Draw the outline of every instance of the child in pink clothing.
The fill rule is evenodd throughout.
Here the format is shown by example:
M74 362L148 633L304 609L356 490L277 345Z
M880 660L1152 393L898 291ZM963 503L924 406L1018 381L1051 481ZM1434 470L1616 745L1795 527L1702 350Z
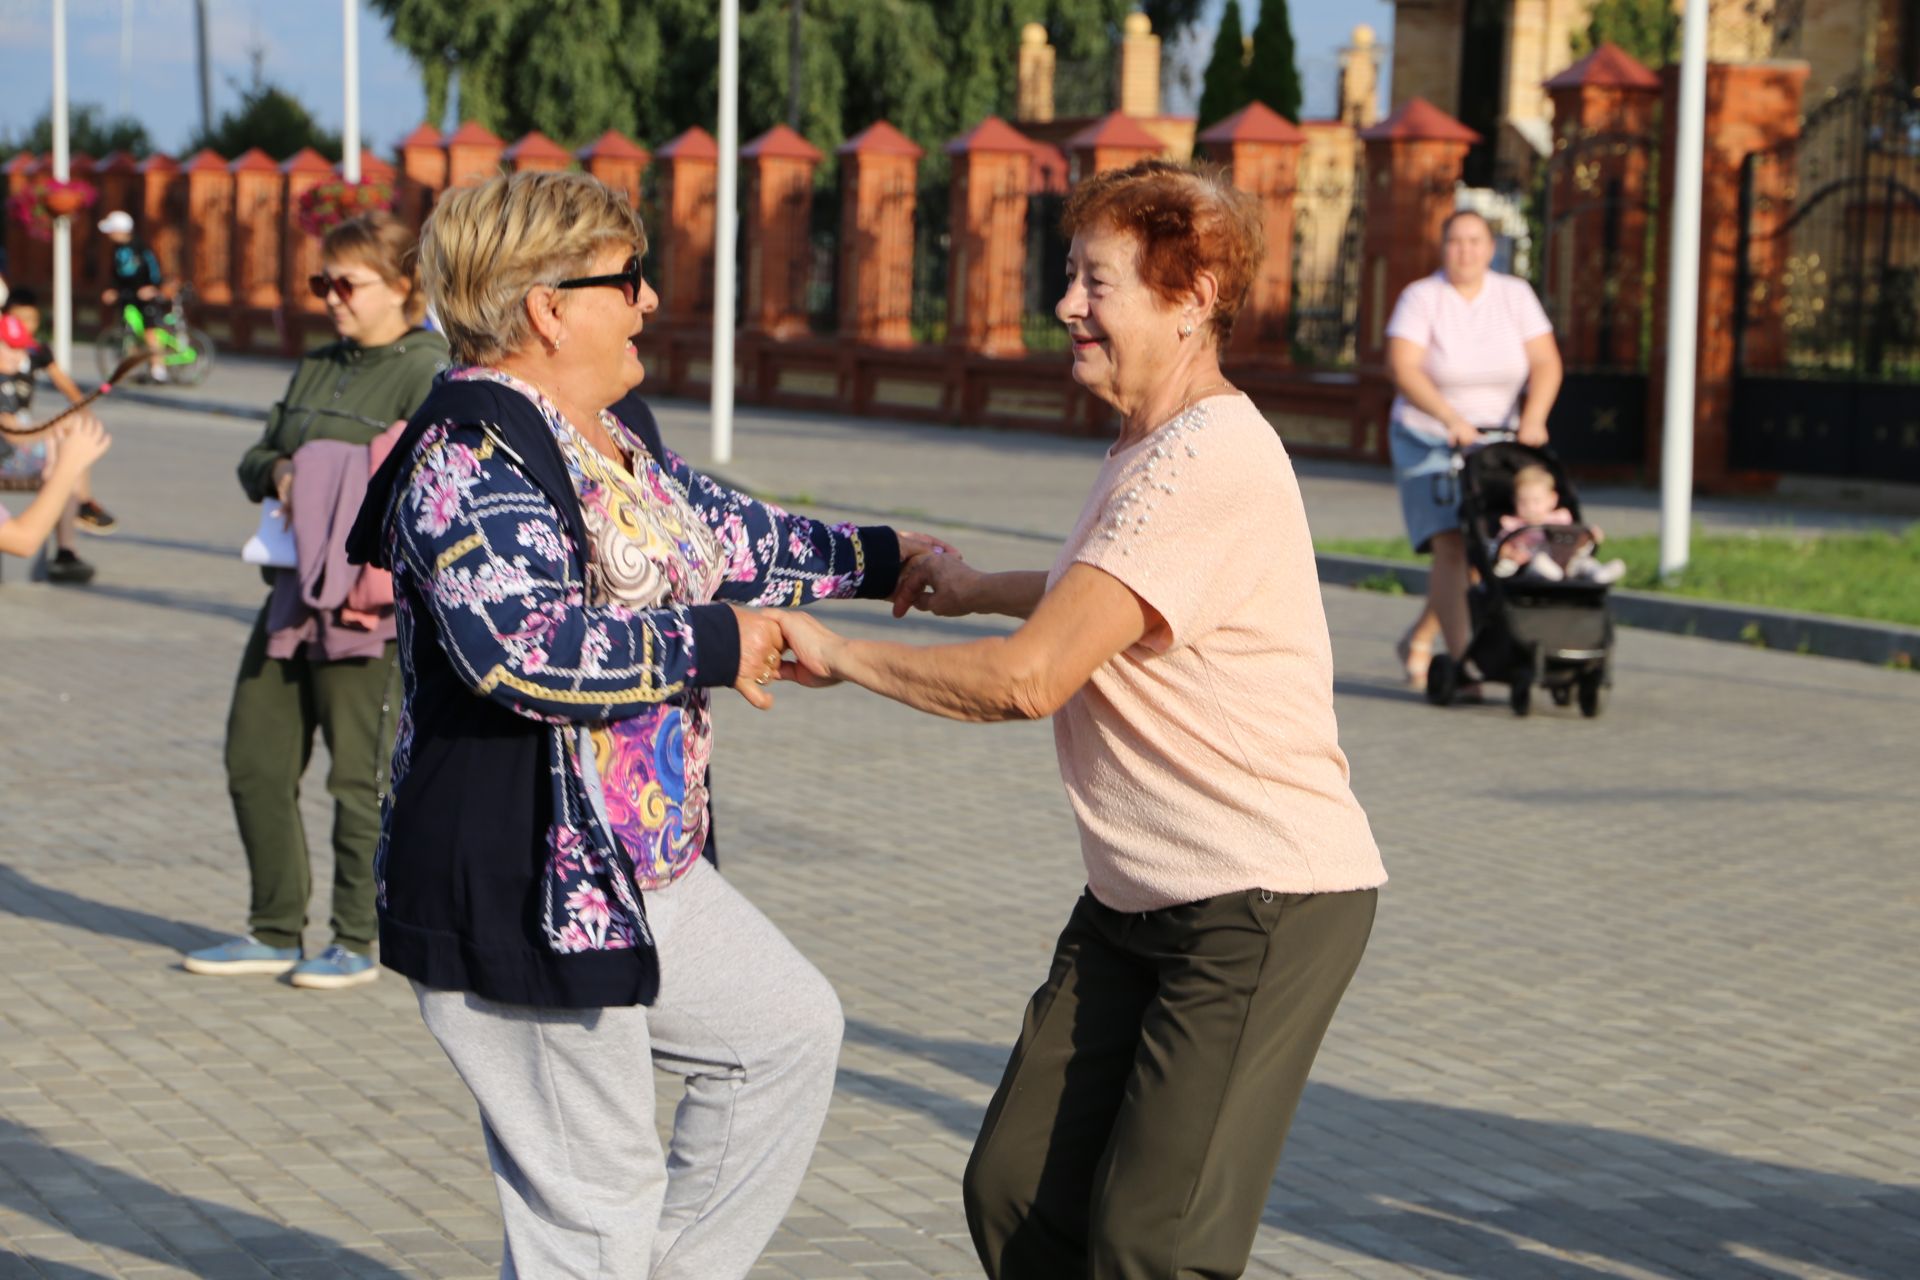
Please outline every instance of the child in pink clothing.
M1533 464L1516 471L1513 482L1515 514L1500 516L1500 534L1495 545L1495 576L1505 578L1524 575L1549 581L1570 580L1612 584L1625 574L1625 562L1615 559L1602 563L1592 554L1605 535L1596 527L1581 525L1571 554L1564 561L1556 555L1547 531L1548 526L1571 526L1577 524L1571 512L1561 505L1554 476L1547 468Z

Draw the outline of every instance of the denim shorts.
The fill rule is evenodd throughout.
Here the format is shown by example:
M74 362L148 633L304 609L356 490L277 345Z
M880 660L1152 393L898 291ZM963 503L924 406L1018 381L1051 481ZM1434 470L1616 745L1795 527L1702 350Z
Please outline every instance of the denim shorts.
M1459 529L1459 482L1453 468L1453 453L1447 441L1421 434L1396 419L1390 425L1389 437L1390 453L1409 541L1417 553L1428 554L1433 535Z

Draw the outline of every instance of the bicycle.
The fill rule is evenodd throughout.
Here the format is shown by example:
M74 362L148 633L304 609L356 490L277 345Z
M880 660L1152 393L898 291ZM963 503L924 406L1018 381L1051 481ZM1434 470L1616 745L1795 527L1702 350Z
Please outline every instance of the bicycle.
M184 309L189 289L183 284L167 302L168 310L158 321L149 324L138 301L125 302L117 319L107 322L95 342L97 365L103 378L131 356L149 353L147 335L151 330L157 337L156 349L169 381L186 386L198 386L210 373L218 350L207 332L187 322Z

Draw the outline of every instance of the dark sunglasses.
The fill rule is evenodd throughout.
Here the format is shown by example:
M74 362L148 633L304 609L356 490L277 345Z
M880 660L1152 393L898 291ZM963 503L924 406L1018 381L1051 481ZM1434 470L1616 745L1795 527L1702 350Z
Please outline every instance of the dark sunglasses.
M609 286L620 286L628 306L637 305L643 281L640 256L636 254L628 259L623 269L619 273L569 279L557 282L553 287L563 289Z
M308 284L310 291L317 298L325 302L330 292L338 292L342 304L350 304L355 288L353 281L345 277L333 277L321 272L309 277Z

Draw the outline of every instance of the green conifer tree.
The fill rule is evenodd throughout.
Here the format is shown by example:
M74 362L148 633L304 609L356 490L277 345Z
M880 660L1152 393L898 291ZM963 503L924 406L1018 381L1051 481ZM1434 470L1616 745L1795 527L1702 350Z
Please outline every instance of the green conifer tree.
M1261 0L1259 18L1252 36L1252 58L1248 70L1249 96L1264 103L1289 120L1297 123L1301 115L1302 95L1301 83L1295 60L1295 47L1286 0Z
M1198 110L1199 126L1204 129L1247 105L1250 98L1247 53L1241 20L1239 0L1226 0L1211 57L1204 73L1203 88Z

